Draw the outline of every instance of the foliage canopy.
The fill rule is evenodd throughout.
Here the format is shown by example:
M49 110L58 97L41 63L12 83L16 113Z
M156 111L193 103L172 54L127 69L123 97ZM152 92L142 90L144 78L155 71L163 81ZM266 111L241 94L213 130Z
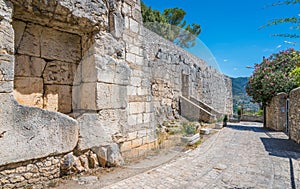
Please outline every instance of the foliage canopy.
M197 36L201 33L201 26L195 23L191 24L187 24L187 23L184 19L186 13L183 9L179 8L171 8L165 9L162 14L159 10L153 10L151 6L149 8L145 3L141 2L142 14L144 25L147 28L161 36L173 42L179 46L184 48L188 48L192 47L196 45L196 40Z
M300 18L297 14L296 16L286 17L274 19L269 21L266 25L262 26L262 28L265 28L271 26L283 24L291 24L291 29L296 30L300 29ZM300 0L283 0L285 1L280 1L272 4L271 6L273 7L274 6L293 5L300 4ZM300 38L300 35L296 33L281 33L277 34L274 34L274 36L284 37L293 38Z
M268 58L263 59L262 63L255 65L255 70L250 78L246 87L246 90L249 96L252 96L253 100L264 105L268 104L273 97L280 92L284 92L289 93L293 89L297 87L297 83L295 77L290 73L295 69L297 65L300 65L300 52L293 49L290 49L273 54Z

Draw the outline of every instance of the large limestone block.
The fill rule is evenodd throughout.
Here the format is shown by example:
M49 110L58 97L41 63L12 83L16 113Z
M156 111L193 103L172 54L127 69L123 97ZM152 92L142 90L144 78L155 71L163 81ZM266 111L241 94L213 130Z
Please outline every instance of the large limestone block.
M101 122L106 133L111 136L124 130L128 124L127 123L127 112L124 108L124 110L120 109L105 109L99 111L99 121Z
M143 102L130 102L129 105L129 113L132 114L137 114L144 113L145 111L145 103Z
M65 85L45 85L44 104L44 108L48 110L58 111L64 113L70 113L72 109L72 90L71 86Z
M43 72L45 68L46 63L44 59L33 57L28 56L24 55L16 55L15 64L15 76L28 77L41 77Z
M110 167L119 166L124 164L124 161L120 153L120 150L117 144L112 144L108 146L107 151L107 165Z
M96 105L96 83L83 83L79 86L74 86L72 92L72 101L73 107L74 109L87 110L97 110Z
M17 48L17 53L22 54L29 55L33 56L40 57L41 45L40 36L41 38L42 30L43 29L41 26L33 24L28 24L25 30L22 38L20 41L19 47L18 45Z
M0 138L0 165L4 165L9 163L18 162L46 157L50 155L57 155L66 153L72 151L75 147L77 143L79 129L77 121L65 115L59 113L48 111L33 107L29 107L18 105L13 96L9 94L0 94L0 133L4 133L3 137Z
M78 150L82 151L85 150L90 149L94 147L106 145L112 143L112 136L107 133L106 132L103 127L104 127L103 123L100 121L99 114L84 114L77 119L80 129L79 141L78 146Z
M13 91L13 87L14 69L14 56L10 55L2 54L0 52L0 93L3 92L8 93Z
M103 109L120 108L125 109L127 106L127 87L125 86L109 84L97 83L97 94L96 101L98 110L99 109Z
M110 15L110 24L109 22L110 27L110 31L113 36L117 38L121 38L123 35L125 25L125 21L121 13L113 13L111 14Z
M135 33L139 33L140 29L140 26L138 22L132 19L130 19L130 30Z
M125 43L119 40L119 41L115 39L112 35L108 33L101 32L95 36L95 53L102 52L102 54L109 55L107 56L115 58L120 59L124 59L125 49Z
M44 91L43 80L42 78L28 77L16 77L14 83L14 95L16 99L20 104L25 105L38 107L43 108L43 95Z
M131 72L130 68L129 67L126 62L118 62L112 59L110 59L103 63L104 62L96 61L97 71L97 81L101 82L110 83L121 85L128 85L129 83L129 79Z
M72 0L68 1L60 1L58 2L58 6L55 13L61 15L62 13L62 15L66 14L68 17L70 13L65 11L68 10L72 13L72 17L78 18L82 18L81 22L77 23L81 26L86 27L86 25L90 25L92 24L94 25L105 22L104 17L104 15L107 15L108 9L106 5L106 1L99 0L95 1L83 0Z
M97 80L97 74L99 67L98 69L95 65L95 59L99 59L99 61L103 62L102 56L101 55L97 55L89 53L86 53L82 58L80 64L82 71L81 70L81 75L82 76L78 76L78 73L76 73L76 79L75 77L76 81L78 77L82 77L80 78L82 81L83 82L96 82ZM106 77L107 80L112 81L111 77Z
M15 47L19 47L20 42L24 33L26 27L26 23L21 21L17 21L15 19L12 23L12 24L14 31L14 37Z
M79 63L81 56L81 40L80 36L73 34L63 32L49 28L43 28L43 30L41 38L41 57L44 58L54 60L60 60L68 62L77 62Z
M47 84L60 84L71 85L73 84L74 76L75 72L76 74L76 64L72 63L68 63L59 61L52 61L47 63L45 69L43 73L44 83Z
M7 20L2 20L0 19L0 54L13 54L14 50L14 33L13 28L10 23L11 22L5 21Z

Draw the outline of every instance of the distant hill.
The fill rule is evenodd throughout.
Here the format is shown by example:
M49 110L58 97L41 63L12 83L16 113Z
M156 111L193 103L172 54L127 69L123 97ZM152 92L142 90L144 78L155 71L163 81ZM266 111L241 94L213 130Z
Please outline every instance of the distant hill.
M235 113L237 112L237 108L243 106L244 109L251 112L256 112L259 108L259 107L256 103L252 103L251 101L252 99L246 92L245 88L249 79L248 77L240 77L236 78L231 78L232 82L233 101L233 108Z
M249 79L248 77L239 77L237 78L231 78L232 82L232 85L233 95L244 94L246 94L246 92L245 88Z

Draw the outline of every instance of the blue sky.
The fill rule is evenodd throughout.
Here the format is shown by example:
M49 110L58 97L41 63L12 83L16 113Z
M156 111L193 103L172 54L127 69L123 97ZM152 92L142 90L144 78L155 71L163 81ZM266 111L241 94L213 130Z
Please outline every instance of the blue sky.
M276 0L214 0L210 1L196 0L144 0L145 4L161 11L166 8L178 7L184 9L187 13L185 19L189 23L197 23L201 25L202 29L199 39L206 45L213 55L223 73L232 77L250 76L253 70L245 67L252 66L256 63L260 63L263 56L267 57L271 54L292 47L296 49L300 49L300 39L294 39L277 37L273 37L272 34L281 33L299 33L299 31L291 30L289 25L285 24L278 26L274 26L263 29L258 29L263 25L275 18L279 18L291 16L298 16L300 8L299 4L287 6L268 7L266 6L278 1ZM289 44L289 42L296 42L296 44ZM195 54L198 54L196 49Z

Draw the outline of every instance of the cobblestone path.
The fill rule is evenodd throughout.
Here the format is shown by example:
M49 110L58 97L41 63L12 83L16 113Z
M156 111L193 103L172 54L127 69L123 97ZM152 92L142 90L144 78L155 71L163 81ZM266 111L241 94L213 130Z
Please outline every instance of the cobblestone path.
M160 189L173 188L187 189L192 188L203 188L207 189L214 188L271 188L285 189L290 188L294 189L300 188L300 146L291 141L287 140L287 136L280 132L272 132L264 129L258 124L245 123L242 125L232 125L227 127L207 140L198 148L175 160L156 168L146 172L129 178L106 187L106 189L134 188L141 189L149 189L156 188Z

